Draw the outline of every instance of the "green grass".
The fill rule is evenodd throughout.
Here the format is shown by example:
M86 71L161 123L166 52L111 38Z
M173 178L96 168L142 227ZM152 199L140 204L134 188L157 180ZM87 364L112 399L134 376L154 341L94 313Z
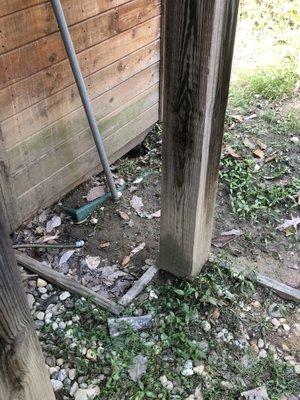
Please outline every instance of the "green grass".
M271 400L276 400L280 394L296 393L297 387L297 380L292 368L285 363L279 363L270 356L266 359L258 359L249 348L241 349L237 348L231 343L220 342L216 338L216 332L225 327L237 337L241 336L244 328L258 332L258 324L261 319L259 313L243 320L239 316L241 302L248 303L259 289L247 279L236 280L234 272L221 269L216 262L192 281L178 280L169 284L157 286L158 300L143 302L135 306L145 313L152 312L156 320L156 327L143 336L129 329L122 337L112 338L108 335L106 322L109 314L97 308L90 301L75 300L75 311L66 311L58 317L65 321L73 320L74 314L80 316L80 321L75 321L68 329L72 329L72 337L64 330L52 331L51 325L45 325L42 331L41 338L43 345L47 352L64 358L70 366L76 368L77 376L85 376L87 384L94 381L99 385L99 374L105 372L107 376L100 384L102 393L96 400L104 399L117 400L126 394L126 399L170 399L170 393L160 384L159 377L164 374L176 387L178 399L182 399L193 393L196 387L201 383L204 399L214 400L237 398L241 391L265 384ZM133 358L139 353L148 358L147 372L136 384L128 378L128 369L132 364ZM192 359L194 365L201 364L205 365L205 375L185 377L180 374L184 361ZM82 354L82 347L94 349L95 361L88 361ZM245 368L239 363L242 355L247 355L251 361L251 367ZM204 332L201 327L202 320L208 320L212 327L210 332ZM212 312L217 308L221 311L217 321L212 318ZM232 388L223 388L222 380L233 382ZM267 291L263 297L265 301L275 301L270 296ZM126 311L126 315L132 315L135 309L132 305ZM270 322L266 322L269 329L273 329ZM207 347L203 347L203 341L207 342ZM57 344L54 348L49 342Z
M296 71L296 62L292 60L288 59L282 65L265 67L266 68L257 68L253 70L240 73L240 77L232 86L230 90L229 100L231 107L239 107L245 110L258 104L262 100L274 101L287 99L293 95L295 85L299 77Z
M225 184L229 192L230 204L233 212L243 219L256 220L263 213L270 214L280 207L280 213L291 209L296 206L295 195L299 189L300 185L300 178L292 178L288 184L278 184L268 185L262 181L261 173L255 172L254 168L255 164L254 160L250 158L239 160L227 157L222 160L222 165L220 173L221 179Z

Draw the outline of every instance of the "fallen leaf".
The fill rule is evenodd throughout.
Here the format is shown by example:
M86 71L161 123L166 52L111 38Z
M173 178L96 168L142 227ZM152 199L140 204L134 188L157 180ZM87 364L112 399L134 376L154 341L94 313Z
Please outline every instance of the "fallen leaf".
M134 185L132 185L131 187L130 185L129 192L132 193L138 190L138 187Z
M143 250L146 244L144 242L142 243L133 249L130 254L131 254L131 256L135 255L136 254L142 250Z
M118 211L119 216L124 220L126 221L130 221L128 220L130 219L127 213L122 211Z
M212 239L212 245L218 248L222 248L223 247L228 243L238 237L242 234L240 230L232 229L232 230L225 232L221 233L221 235L216 237Z
M65 252L64 252L61 257L59 261L59 266L60 266L68 261L74 253L76 251L74 250L69 250Z
M95 199L100 197L104 195L105 194L107 190L105 185L99 185L101 186L97 186L90 189L86 197L87 202L89 202L95 200Z
M242 158L242 156L234 150L231 146L227 145L225 147L226 154L227 154L233 157L234 158L238 159Z
M241 393L241 398L240 396L239 400L269 400L269 396L268 396L266 388L263 386L258 388L246 391Z
M264 150L267 148L267 145L259 140L257 138L256 142L261 149Z
M231 118L236 121L242 123L244 120L243 116L239 115L232 115Z
M99 265L101 260L99 256L86 256L85 260L87 265L90 270L95 270Z
M59 238L58 231L55 235L49 236L45 236L38 240L38 242L46 243L50 241L54 241Z
M161 216L161 210L159 210L151 214L148 214L147 218L150 219L156 218L160 218Z
M251 139L247 137L245 137L243 143L245 146L253 150L256 147L254 141Z
M114 266L108 266L99 268L98 270L101 275L102 280L103 280L105 285L110 286L112 286L116 280L117 279L121 277L125 277L129 275L123 271L121 271L117 265Z
M215 308L212 314L212 318L214 319L218 319L220 315L220 312L218 308Z
M253 151L253 154L257 157L261 159L264 158L264 153L261 149L257 149Z
M137 214L141 213L141 211L143 207L143 203L141 198L135 195L134 195L131 200L130 203L131 205L137 213Z
M133 360L133 365L128 371L130 377L134 382L138 382L142 376L146 373L147 367L148 359L141 354L138 354Z
M60 217L55 215L55 216L52 217L51 220L48 221L46 225L46 229L47 233L50 233L52 230L61 225L61 219Z
M255 114L252 114L248 116L244 117L245 122L246 121L248 120L255 119L257 116L257 114L253 113Z
M293 218L289 220L287 218L283 223L283 224L277 226L276 229L280 231L283 231L291 227L295 227L293 228L297 229L297 227L300 223L300 217L293 217Z
M106 241L101 241L99 244L99 248L106 248L110 246L110 242Z
M128 255L126 255L123 259L121 263L122 266L124 267L128 265L131 259L132 258Z

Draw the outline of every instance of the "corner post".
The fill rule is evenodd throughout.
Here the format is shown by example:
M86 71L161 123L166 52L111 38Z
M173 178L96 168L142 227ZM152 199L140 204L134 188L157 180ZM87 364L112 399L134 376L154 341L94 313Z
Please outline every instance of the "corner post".
M208 259L211 242L215 202L226 106L227 102L239 0L165 0L164 55L163 110L164 133L163 138L162 208L160 250L160 267L178 276L193 276L197 274Z

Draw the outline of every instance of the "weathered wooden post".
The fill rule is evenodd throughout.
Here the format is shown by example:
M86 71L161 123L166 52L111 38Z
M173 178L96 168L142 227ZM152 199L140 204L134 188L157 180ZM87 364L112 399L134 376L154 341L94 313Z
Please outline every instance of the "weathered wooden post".
M165 0L164 21L164 68L163 91L163 122L164 126L163 149L162 198L161 234L160 251L160 267L178 276L193 276L198 273L207 260L211 243L214 210L225 113L227 102L238 7L238 0Z
M9 239L7 230L4 219L4 214L0 203L0 400L55 400L54 395L39 343L35 331L32 319L23 288L19 272L18 273L16 262Z

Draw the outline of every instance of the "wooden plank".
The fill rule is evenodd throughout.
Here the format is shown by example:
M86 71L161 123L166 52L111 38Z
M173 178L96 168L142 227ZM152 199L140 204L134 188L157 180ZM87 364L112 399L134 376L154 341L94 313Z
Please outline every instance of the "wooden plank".
M135 26L160 14L160 0L133 0L118 7L77 24L71 27L70 31L75 47L77 53L78 53L130 28ZM21 79L25 78L66 58L65 51L59 31L38 40L4 54L0 58L0 89ZM24 60L31 60L25 64Z
M33 134L45 128L66 115L82 107L82 102L75 83L65 89L44 100L16 115L6 120L2 124L2 131L5 142L8 149L17 144L25 140ZM86 83L91 101L106 92L155 63L159 60L159 41L157 41L131 54L88 77Z
M0 19L1 30L0 39L0 54L2 54L48 35L59 30L55 19L51 2L47 2L24 9L20 11L5 16ZM127 0L83 0L79 1L69 0L64 0L62 3L68 24L70 26L121 5L129 1Z
M8 153L11 171L15 171L22 168L47 152L88 127L88 124L82 107L77 110L65 116L50 126L23 142L19 145L12 148ZM128 102L134 97L142 93L154 84L158 82L159 77L158 70L158 64L155 64L140 72L118 86L98 97L92 103L95 111L96 119L99 120Z
M111 312L116 315L120 315L123 309L123 308L111 300L94 292L94 291L80 284L74 280L54 270L50 267L46 266L40 262L30 257L26 254L19 251L15 251L15 255L18 263L26 269L37 274L43 278L47 281L52 283L59 287L72 293L80 297L90 298L95 304Z
M165 42L164 75L164 126L163 147L162 202L160 251L159 267L179 276L194 276L200 271L208 258L211 241L215 200L217 184L225 114L228 91L238 6L238 0L213 0L207 1L175 0L171 2L165 2L165 19L164 38Z
M0 350L1 354L0 361L0 398L3 400L13 399L36 400L44 399L47 400L55 400L55 398L50 381L48 372L46 369L44 359L36 334L22 283L20 274L17 268L16 260L13 253L2 209L2 204L0 203L0 278L1 285L0 296L0 333L1 341Z
M45 180L25 193L18 197L18 202L20 213L20 221L25 219L35 211L59 198L67 193L66 188L74 187L74 182L80 181L82 176L86 176L91 170L98 169L99 163L95 146ZM130 142L148 127L154 124L158 119L158 104L157 104L105 139L104 142L110 162L115 161L114 153L116 153Z
M43 156L19 171L12 178L13 185L16 189L16 194L20 195L38 184L46 178L51 175L64 166L68 164L94 146L94 141L89 128L88 128L75 135L72 135L69 139L50 151L46 152ZM158 102L158 88L156 84L149 90L134 98L131 102L127 103L99 121L99 128L104 139L110 137L108 136L125 125Z
M126 306L132 302L144 289L154 278L157 274L159 270L156 266L151 266L133 285L123 296L118 302L121 306Z
M31 76L0 90L0 122L24 110L28 107L56 93L72 84L74 79L67 59L62 61L42 70ZM132 28L81 52L78 56L78 58L84 78L90 75L116 61L158 39L160 35L160 16L157 16L133 28Z
M8 0L10 1L4 0L0 0L0 17L7 15L38 4L47 2L47 0Z
M0 128L0 202L3 206L2 207L5 217L9 224L11 228L18 220L18 210L16 200L16 195L14 191L13 186L11 179L11 172L10 172L8 155L5 146L4 139L2 134L1 125Z
M237 273L237 279L243 279L245 277L256 282L262 286L266 287L273 290L281 297L287 300L296 301L294 302L300 303L300 290L292 287L288 285L284 284L266 276L266 275L255 273L255 278L252 277L250 273L245 272L242 267L236 266L228 262L225 262L214 256L209 259L212 261L217 260L218 265L225 269L233 271Z

